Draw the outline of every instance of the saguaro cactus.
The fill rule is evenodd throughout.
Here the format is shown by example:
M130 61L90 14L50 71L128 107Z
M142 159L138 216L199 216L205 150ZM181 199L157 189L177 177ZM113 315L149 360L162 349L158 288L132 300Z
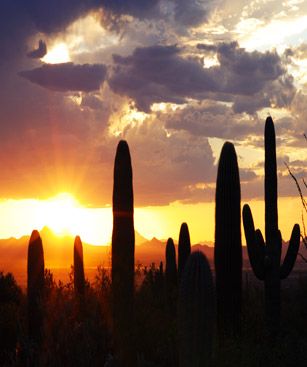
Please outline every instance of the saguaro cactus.
M176 286L177 282L177 274L176 257L176 253L174 243L172 238L167 239L166 250L165 257L166 255L165 275L166 285L168 289L169 289Z
M118 359L121 366L132 367L136 367L136 354L133 334L134 318L134 257L135 245L134 222L133 192L131 159L128 145L126 141L120 141L117 147L114 169L113 204L113 222L112 245L112 285L113 307L113 323L114 343Z
M180 230L179 236L178 249L178 276L179 280L180 280L187 260L191 252L191 248L189 231L187 223L182 223Z
M265 310L266 322L269 334L274 335L278 333L280 326L280 280L286 278L290 273L295 263L299 247L300 237L300 229L298 224L294 225L292 232L288 250L282 265L280 265L281 261L281 256L282 238L278 226L277 191L277 175L276 152L275 130L272 118L268 117L265 124L265 235L266 241L265 243L260 229L255 230L251 211L248 205L244 205L243 212L243 221L250 263L257 278L264 281L265 293Z
M240 330L241 309L242 287L242 259L241 226L240 191L240 185L239 172L236 153L233 143L225 142L222 149L219 161L216 188L215 234L215 243L214 256L216 276L218 332L221 339L224 336L235 336L239 334Z
M178 318L179 367L207 367L212 365L213 331L214 313L213 281L208 261L206 257L200 252L194 252L189 257L182 276L179 293Z
M42 305L44 288L44 258L42 241L38 231L33 229L30 239L28 249L27 279L28 310L28 329L29 337L32 341L37 343L41 340L43 331L43 303Z
M84 262L83 264L83 248L81 240L79 236L75 236L74 247L74 288L76 295L80 296L84 295L85 287Z

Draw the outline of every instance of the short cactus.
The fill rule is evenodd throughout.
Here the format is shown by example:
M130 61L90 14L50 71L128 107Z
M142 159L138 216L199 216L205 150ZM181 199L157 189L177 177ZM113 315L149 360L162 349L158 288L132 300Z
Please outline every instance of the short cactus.
M117 148L115 160L114 171L113 202L113 222L112 245L112 285L113 307L113 322L114 344L120 366L131 367L136 367L136 354L133 331L134 323L134 257L135 245L134 222L133 192L131 159L128 145L126 141L120 141Z
M189 257L182 275L179 292L178 319L179 367L207 367L212 365L213 334L214 316L214 302L213 283L212 276L208 261L204 254L200 252L194 252Z
M259 229L255 231L251 210L247 204L243 206L243 221L250 263L257 278L264 281L265 289L265 313L268 332L272 337L279 333L280 326L280 281L289 275L295 263L299 248L300 238L300 228L298 224L295 224L292 232L288 250L282 265L280 266L282 241L281 234L278 228L277 187L276 145L274 124L272 118L268 117L265 124L265 231L266 243L264 240L261 232Z
M44 283L44 257L42 241L38 231L34 229L29 240L28 252L27 279L28 312L28 329L29 337L32 341L37 343L41 341L43 333L43 305Z
M74 286L75 294L81 296L85 295L84 294L85 288L85 277L84 273L83 254L83 248L81 240L79 236L75 236L74 247Z
M189 231L188 226L186 223L182 223L180 230L179 236L178 247L178 276L179 280L180 280L187 260L191 252L191 247Z
M225 336L237 336L240 332L241 309L242 295L242 255L241 232L240 184L239 171L234 145L227 141L223 146L219 161L216 188L215 239L214 257L216 277L217 306L218 328L220 340Z

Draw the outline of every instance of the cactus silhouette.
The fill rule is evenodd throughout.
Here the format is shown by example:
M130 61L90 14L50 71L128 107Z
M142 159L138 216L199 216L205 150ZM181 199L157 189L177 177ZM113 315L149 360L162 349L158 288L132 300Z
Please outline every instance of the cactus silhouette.
M182 223L180 230L178 246L178 276L179 280L180 280L187 260L191 252L191 248L189 231L188 226L186 223Z
M85 287L85 277L84 273L83 254L83 248L81 240L79 236L75 236L74 247L74 288L76 295L82 296L84 295Z
M280 327L280 281L289 275L295 263L299 247L300 239L300 229L298 224L294 225L291 236L287 253L281 266L281 256L282 238L278 226L277 191L277 174L275 133L274 124L272 118L268 117L265 124L265 238L265 243L261 232L258 228L255 232L254 224L250 207L246 204L243 208L243 222L249 257L252 268L257 278L264 281L265 295L265 315L268 333L272 336L276 335L279 331Z
M159 268L159 273L163 278L163 263L164 262L160 261Z
M118 359L121 366L129 367L136 366L136 355L133 330L134 322L134 259L135 244L134 221L133 191L131 158L128 145L126 141L120 141L117 147L114 169L113 204L113 222L112 245L112 286L113 308L113 323L114 343Z
M29 338L34 342L38 343L41 341L43 332L43 308L44 278L44 258L42 241L38 231L34 229L29 240L28 252L27 279L28 312L28 328Z
M182 275L179 293L178 318L179 367L205 367L212 365L213 331L214 315L213 281L212 276L207 258L200 252L194 252L189 257Z
M235 336L239 334L240 330L241 309L242 287L242 259L241 226L240 191L240 185L239 172L236 153L233 143L225 142L222 149L218 166L216 189L215 233L215 240L214 257L216 276L217 308L217 315L218 329L220 340L225 336Z
M165 276L167 290L168 289L174 288L177 284L177 272L176 259L176 255L174 243L172 237L167 240L166 248L165 257L166 255Z

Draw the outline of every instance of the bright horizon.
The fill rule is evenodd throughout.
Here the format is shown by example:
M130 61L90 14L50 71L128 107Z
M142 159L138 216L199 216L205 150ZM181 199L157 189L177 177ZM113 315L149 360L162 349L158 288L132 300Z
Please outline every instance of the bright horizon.
M0 239L12 237L18 238L24 235L29 235L34 228L40 230L45 226L51 229L55 234L60 235L68 234L73 236L80 235L82 241L94 245L107 245L111 243L112 225L112 208L87 208L81 205L75 197L68 193L61 193L57 196L44 200L33 199L19 200L5 200L0 202ZM203 242L214 242L214 228L215 202L192 204L182 204L178 202L167 206L162 206L135 208L135 230L141 235L149 240L153 238L164 239L171 237L176 241L178 240L181 222L188 222L192 244ZM294 223L301 223L301 213L298 209L301 199L293 197L280 197L279 202L279 227L285 241L289 240ZM256 227L264 231L264 200L251 200L249 203L253 212ZM242 243L245 244L245 236L242 228ZM241 201L242 208L245 201Z

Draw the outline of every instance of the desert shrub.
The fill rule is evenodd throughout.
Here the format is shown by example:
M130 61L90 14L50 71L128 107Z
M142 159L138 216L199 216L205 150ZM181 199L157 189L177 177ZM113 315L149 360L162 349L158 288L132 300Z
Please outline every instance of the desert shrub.
M5 274L0 271L0 365L4 365L12 363L16 360L16 351L20 329L20 307L23 301L21 289L17 284L12 274L10 273Z

